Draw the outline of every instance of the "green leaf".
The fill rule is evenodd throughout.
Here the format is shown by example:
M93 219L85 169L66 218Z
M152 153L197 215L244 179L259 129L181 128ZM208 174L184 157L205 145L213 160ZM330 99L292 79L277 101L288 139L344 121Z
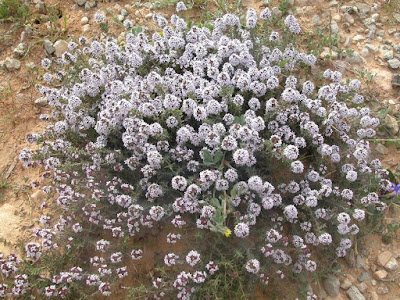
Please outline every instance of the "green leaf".
M389 175L389 180L393 183L397 184L398 182L396 176L390 169L385 169L388 171Z
M221 206L221 205L218 199L216 198L212 198L210 201L210 203L212 206L216 208L220 208Z
M206 165L211 165L213 162L213 158L211 154L208 150L203 150L203 163Z
M216 164L222 159L223 155L224 154L220 151L217 151L214 155L214 161L213 159L214 164Z
M244 115L240 115L242 116L236 116L234 119L233 123L236 124L245 125L246 121L245 123L245 119Z

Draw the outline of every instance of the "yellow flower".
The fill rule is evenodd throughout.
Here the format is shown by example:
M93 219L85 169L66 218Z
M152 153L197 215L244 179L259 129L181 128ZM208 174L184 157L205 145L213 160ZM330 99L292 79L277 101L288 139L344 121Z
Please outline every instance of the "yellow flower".
M232 232L230 231L232 230L228 229L225 231L225 236L228 237L230 236Z
M161 32L157 32L162 36L163 35L163 31L159 31Z

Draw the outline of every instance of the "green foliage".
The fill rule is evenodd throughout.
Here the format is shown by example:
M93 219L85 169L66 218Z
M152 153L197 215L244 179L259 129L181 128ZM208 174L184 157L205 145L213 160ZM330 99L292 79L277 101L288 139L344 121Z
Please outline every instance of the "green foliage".
M0 22L15 21L15 20L26 19L26 16L27 18L29 12L28 7L19 0L1 0L0 3Z

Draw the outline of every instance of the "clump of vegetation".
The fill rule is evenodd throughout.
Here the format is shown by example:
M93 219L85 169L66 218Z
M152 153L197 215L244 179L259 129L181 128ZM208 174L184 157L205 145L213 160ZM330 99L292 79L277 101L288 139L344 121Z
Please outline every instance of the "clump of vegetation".
M52 115L40 115L41 119L50 123L43 132L30 134L27 141L40 145L38 150L24 149L19 157L25 167L42 166L43 190L49 197L41 206L44 212L34 233L35 239L23 246L28 258L21 262L12 257L7 260L13 268L7 275L13 280L1 286L4 295L41 295L69 298L108 296L127 288L132 298L222 299L229 297L247 299L254 286L278 286L295 279L305 283L318 271L319 257L332 264L350 249L364 223L367 214L382 211L386 205L382 196L394 190L387 173L378 160L370 158L368 139L374 137L379 122L363 104L359 79L344 81L340 72L325 69L323 76L325 85L315 86L308 71L316 62L316 56L296 50L294 42L301 29L295 17L289 14L284 18L282 30L275 29L278 22L266 7L259 15L252 8L247 11L244 25L236 14L226 14L205 26L190 25L178 15L173 15L170 21L155 13L154 20L161 29L150 36L133 28L129 20L123 21L127 31L124 44L109 36L102 41L89 42L85 36L69 43L69 50L58 61L42 60L42 66L48 70L43 76L48 86L37 86L53 108ZM141 261L147 259L152 263L151 282L144 278L140 285L132 285ZM144 245L155 236L158 240L157 253L147 253ZM105 16L97 12L95 19L102 26L108 24ZM315 297L302 288L296 295L311 299ZM187 9L181 1L177 3L177 13L182 14Z
M22 1L18 0L1 0L0 3L0 22L11 21L18 20L26 18L26 17L28 13L28 8Z

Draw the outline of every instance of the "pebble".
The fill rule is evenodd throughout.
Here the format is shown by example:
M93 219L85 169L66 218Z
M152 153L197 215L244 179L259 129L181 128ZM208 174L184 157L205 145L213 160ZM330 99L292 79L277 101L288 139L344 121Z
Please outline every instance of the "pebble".
M378 46L376 46L372 44L366 44L365 47L369 50L375 53L376 52L379 50Z
M339 293L340 287L340 282L338 278L336 276L332 275L329 275L324 279L323 284L324 288L328 295L332 297L336 297Z
M358 283L357 287L362 294L363 292L363 294L367 291L368 287L364 282L359 284Z
M338 53L333 50L331 50L327 47L324 47L322 52L320 54L320 58L322 58L323 59L328 57L332 59L337 59L338 55Z
M359 282L361 282L368 281L372 279L372 275L368 272L363 272L357 277L359 278L357 278Z
M391 133L391 134L395 135L397 134L399 130L399 126L397 121L396 118L388 114L387 116L386 114L385 121L386 125L388 126Z
M31 199L35 201L39 201L38 202L43 200L46 196L46 195L42 190L38 190L31 195Z
M380 286L376 291L378 295L383 295L389 293L389 288L385 286Z
M43 2L40 2L36 4L35 7L41 15L42 14L46 14L47 12L46 8Z
M342 282L340 286L341 288L345 290L349 289L352 285L352 281L349 279L345 277Z
M384 266L386 270L390 271L394 271L398 269L398 264L397 260L393 257L384 265L386 266Z
M351 300L365 300L365 298L361 293L357 287L353 285L347 290L347 294Z
M389 153L389 149L382 144L380 142L376 147L376 151L383 155L387 155Z
M355 253L353 249L350 249L346 252L345 259L346 262L350 268L354 268L356 264L355 259Z
M118 21L122 22L124 20L124 16L122 15L118 15L117 17Z
M37 65L33 62L28 62L30 63L26 63L25 66L29 69L33 70L36 66Z
M81 19L81 23L84 25L88 23L89 21L88 17L84 16L86 17L84 17Z
M16 59L12 58L6 58L3 63L6 68L11 71L12 70L16 70L20 69L21 65L20 61Z
M369 13L370 9L369 5L365 3L358 2L358 3L355 4L355 5L357 8L360 14L367 15L365 14Z
M350 24L354 24L355 22L354 18L348 13L344 13L343 17L343 21L348 23Z
M34 102L35 105L39 107L42 107L47 105L48 103L47 97L39 97L41 98L37 98Z
M355 12L354 8L352 6L344 5L346 6L341 6L340 10L345 13L351 14Z
M397 30L396 28L390 28L389 30L388 28L388 33L391 34L395 33Z
M396 73L398 74L393 74L392 82L392 86L395 87L400 87L400 73Z
M384 251L378 255L377 258L377 262L379 266L384 267L389 260L393 257L392 253L389 251Z
M22 57L25 53L27 49L28 48L26 43L20 43L15 49L14 48L13 55L15 58L19 58Z
M385 50L380 52L383 52L383 59L387 61L393 59L394 55L394 54L393 50Z
M312 22L316 25L322 25L322 22L319 16L320 15L314 15L312 19Z
M373 275L376 280L381 280L386 278L388 274L385 270L380 270L376 271Z
M80 6L84 6L86 2L86 0L74 0L74 2Z
M400 67L400 60L396 58L389 60L388 63L390 68L393 69L399 69Z
M128 15L128 11L125 9L121 9L120 14L125 17L126 16Z
M332 21L330 25L332 34L337 34L339 33L339 29L338 25L336 21Z
M361 51L361 56L364 57L368 57L370 54L368 49L367 48L363 48Z
M279 18L283 15L282 14L281 10L277 7L273 7L272 10L272 15L278 18Z
M153 15L152 13L149 13L145 15L145 19L151 19Z
M88 32L90 29L90 25L88 24L86 24L82 26L82 31L84 32Z
M46 54L50 55L54 54L56 50L53 44L50 40L46 39L45 41L44 39L44 46Z
M360 35L357 35L353 37L353 40L356 42L362 41L366 39L364 36Z
M59 40L54 43L55 53L57 57L61 57L64 52L68 51L68 43L64 40Z
M394 14L393 15L393 19L397 21L396 22L400 23L400 14L398 13Z

